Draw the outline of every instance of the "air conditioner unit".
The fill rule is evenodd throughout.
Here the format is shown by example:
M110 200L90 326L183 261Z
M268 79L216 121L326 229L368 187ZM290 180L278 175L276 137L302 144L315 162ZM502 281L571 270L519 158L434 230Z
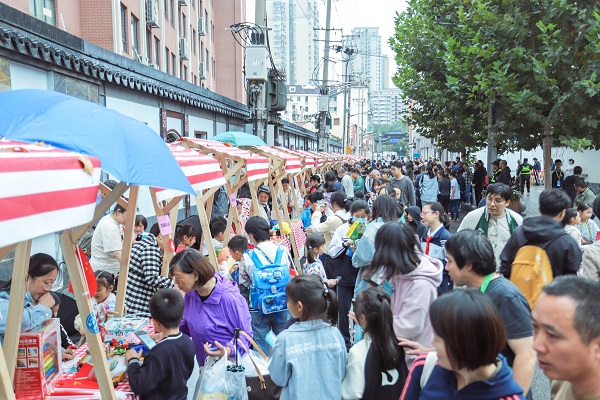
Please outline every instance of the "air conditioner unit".
M155 28L159 27L158 22L158 1L156 0L146 0L146 22L150 27L154 27Z
M206 73L205 64L204 62L200 62L199 64L198 73L198 78L201 79L206 79Z
M180 38L179 53L180 59L183 60L188 60L188 45L187 38Z
M152 63L150 64L149 65L149 66L155 69L160 70L160 69L159 65L155 64L156 63Z
M203 17L199 17L198 20L198 32L199 36L204 36L206 35L205 24L205 20Z
M179 5L182 6L187 6L188 4L187 0L179 0Z

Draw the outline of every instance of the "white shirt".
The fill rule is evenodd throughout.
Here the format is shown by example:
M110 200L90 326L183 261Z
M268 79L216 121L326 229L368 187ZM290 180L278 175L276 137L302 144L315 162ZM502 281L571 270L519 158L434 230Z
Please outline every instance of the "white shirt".
M120 224L110 214L103 217L98 223L93 233L91 245L91 258L90 263L94 271L103 270L110 272L116 276L120 270L120 261L112 254L116 251L121 251L123 246Z
M346 175L342 178L341 183L342 190L343 190L348 198L354 198L354 188L352 179L346 172Z

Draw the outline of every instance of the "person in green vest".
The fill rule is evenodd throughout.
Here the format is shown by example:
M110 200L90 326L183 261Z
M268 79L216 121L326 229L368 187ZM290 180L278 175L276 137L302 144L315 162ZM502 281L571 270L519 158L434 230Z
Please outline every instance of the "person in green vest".
M492 175L490 179L490 183L498 183L498 179L501 173L502 173L502 169L500 169L499 164L499 160L497 160L492 163Z
M496 259L497 266L500 266L500 256L510 236L523 221L523 218L517 213L507 208L511 200L512 190L509 186L501 183L490 184L487 188L486 206L477 209L470 212L465 216L458 229L459 232L466 229L475 229L487 237L492 245Z
M517 170L517 174L520 178L520 188L521 194L524 194L525 185L527 188L527 192L530 193L530 181L532 170L532 166L528 162L528 158L524 158L523 162Z

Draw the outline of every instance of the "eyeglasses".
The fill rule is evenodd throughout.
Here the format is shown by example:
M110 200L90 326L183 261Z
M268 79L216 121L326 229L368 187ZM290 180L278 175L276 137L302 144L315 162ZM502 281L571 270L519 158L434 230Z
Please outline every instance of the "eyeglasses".
M491 203L500 204L506 202L506 200L502 198L495 198L487 197L487 202Z
M41 279L37 277L32 277L35 279L36 279L44 284L44 289L46 289L48 290L52 288L55 282L56 281L46 282L42 281Z

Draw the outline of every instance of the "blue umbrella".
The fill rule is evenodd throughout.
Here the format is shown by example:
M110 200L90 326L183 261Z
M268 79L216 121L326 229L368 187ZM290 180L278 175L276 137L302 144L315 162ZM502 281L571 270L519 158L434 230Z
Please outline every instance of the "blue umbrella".
M55 147L97 157L101 160L103 169L117 178L129 184L174 189L188 193L196 194L165 143L157 134L144 123L97 104L68 96L57 92L42 90L16 90L0 93L0 137L27 142L42 141Z
M233 146L237 147L246 146L266 146L266 143L256 135L251 134L243 132L237 132L231 131L219 134L213 137L212 140L217 141L224 143L229 143Z

